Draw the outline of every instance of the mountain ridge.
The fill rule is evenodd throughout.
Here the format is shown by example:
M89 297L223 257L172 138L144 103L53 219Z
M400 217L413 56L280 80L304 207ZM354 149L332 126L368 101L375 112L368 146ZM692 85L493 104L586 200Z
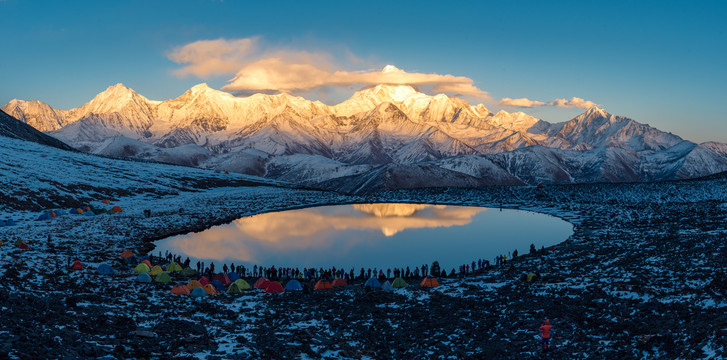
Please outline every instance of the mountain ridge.
M80 107L68 110L55 109L39 101L13 100L2 108L11 115L83 151L115 156L126 156L224 170L230 167L238 171L271 177L285 177L301 168L285 161L301 161L314 169L304 171L310 178L295 177L304 185L353 189L334 179L339 175L374 186L359 186L367 191L405 185L402 178L424 185L403 173L409 171L423 176L429 170L432 184L443 185L437 177L450 179L450 183L469 186L612 181L647 181L694 177L727 170L727 145L718 143L693 144L675 135L595 107L567 121L551 123L524 113L492 112L483 104L471 105L462 99L443 94L427 95L408 85L378 85L357 91L350 98L332 106L288 94L256 94L241 98L212 88L204 83L196 85L176 98L163 101L150 100L120 83L108 88ZM108 142L109 138L128 139L121 142ZM337 169L326 176L324 169ZM457 172L462 179L453 180Z

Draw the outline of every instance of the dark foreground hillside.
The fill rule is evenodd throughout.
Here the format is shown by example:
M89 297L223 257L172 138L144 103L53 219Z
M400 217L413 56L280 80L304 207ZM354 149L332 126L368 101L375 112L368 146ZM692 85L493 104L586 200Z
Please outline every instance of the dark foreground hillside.
M727 182L722 176L707 180L633 185L583 185L524 188L439 189L383 193L362 198L307 191L256 187L240 187L162 194L152 200L142 197L124 198L124 212L114 216L66 217L47 222L28 222L1 228L0 281L0 354L21 358L278 358L413 359L436 358L547 358L551 359L718 358L727 357L727 283L724 276L727 248L724 239L727 228ZM146 241L177 232L199 229L242 215L331 202L412 202L520 208L561 216L576 225L574 236L552 248L525 255L503 266L472 275L440 278L442 286L429 290L414 286L389 293L364 291L359 282L342 290L274 295L251 290L235 296L222 295L197 299L169 294L171 284L137 283L130 267L122 264L119 254L125 249L141 254L150 249ZM541 357L537 328L546 317L553 326L553 350ZM115 267L117 275L101 276L93 271L103 262ZM70 271L67 263L74 257L86 264L85 270ZM531 283L520 280L523 274L539 271L542 280ZM153 217L144 218L142 212L152 201L155 205ZM28 242L30 250L20 250L11 244L20 239ZM178 213L179 204L193 204ZM175 282L188 281L175 275Z

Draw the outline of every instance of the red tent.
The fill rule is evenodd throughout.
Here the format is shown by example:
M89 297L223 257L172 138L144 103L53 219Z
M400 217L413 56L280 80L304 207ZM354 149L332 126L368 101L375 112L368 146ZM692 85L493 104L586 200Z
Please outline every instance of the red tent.
M271 282L270 281L268 285L265 289L266 293L279 293L284 292L284 290L282 286L279 282L275 281Z
M124 250L121 254L121 258L127 259L128 258L134 256L134 253L130 251L126 250Z
M112 209L112 211L116 212L117 213L123 212L122 211L121 207L117 206L114 206Z
M333 287L346 286L348 285L344 279L342 278L337 278L333 280L332 285Z
M317 290L323 290L332 289L332 285L330 281L323 279L324 280L320 280L315 284L314 289Z
M25 250L29 249L29 245L28 247L27 243L23 242L17 247L21 249L27 249Z
M153 266L149 260L144 260L140 263L142 263L146 264L149 268L149 269L153 268Z
M425 277L420 284L420 286L425 287L434 288L432 287L437 287L440 285L436 279L437 278L429 277Z
M222 273L224 274L217 274L214 278L214 280L220 281L222 284L227 285L231 283L232 283L227 275L227 274Z
M81 270L83 269L83 265L80 260L75 260L71 268L71 269L76 270Z
M208 283L209 285L209 279L207 277L203 276L199 279L199 283L203 286L207 285Z
M540 188L538 189L545 187L541 184L539 184L538 183L537 188Z
M264 277L260 277L254 284L254 288L255 287L259 289L266 289L270 282L271 281Z
M110 204L110 201L107 199L103 199L101 202L105 204Z
M189 289L186 286L182 285L176 285L171 289L170 294L181 295L189 295L190 293Z

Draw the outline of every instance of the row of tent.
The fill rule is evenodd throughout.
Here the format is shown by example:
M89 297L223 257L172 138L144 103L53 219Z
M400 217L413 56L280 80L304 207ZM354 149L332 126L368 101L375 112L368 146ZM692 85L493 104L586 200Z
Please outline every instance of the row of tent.
M103 214L112 214L119 213L123 211L121 207L115 206L110 209L93 209L88 206L81 208L77 208L71 209L67 211L61 210L56 210L44 212L40 214L37 220L50 220L54 218L68 214L73 215L80 215L91 216Z
M104 264L99 265L96 270L96 273L103 275L111 275L115 273L115 270L109 265L104 263ZM73 270L80 270L84 269L84 266L81 261L77 259L78 260L75 260L71 266L72 271Z
M198 280L191 280L185 285L176 285L170 290L170 294L179 295L189 295L195 297L200 297L210 295L217 295L223 292L230 294L241 293L245 290L253 288L243 279L239 278L229 284L226 288L221 278L226 277L225 274L219 274L214 280L210 281L204 276ZM287 291L302 291L303 287L299 281L294 279L289 280L284 287L280 282L270 280L264 277L260 277L255 283L253 287L263 290L267 293L279 293ZM393 283L386 281L383 285L376 278L370 278L365 282L364 287L375 289L380 288L385 291L393 291L394 288L405 288L409 286L402 278L396 278ZM319 280L314 287L315 290L325 290L348 285L343 278L337 278L332 281L326 280ZM423 287L434 287L439 286L438 281L434 278L426 277L419 285ZM145 273L141 273L140 276L145 275L150 278L147 282L151 281L150 277Z
M30 249L30 248L28 244L22 240L19 239L15 241L14 246L18 247L17 248L26 250ZM1 245L1 241L0 243Z

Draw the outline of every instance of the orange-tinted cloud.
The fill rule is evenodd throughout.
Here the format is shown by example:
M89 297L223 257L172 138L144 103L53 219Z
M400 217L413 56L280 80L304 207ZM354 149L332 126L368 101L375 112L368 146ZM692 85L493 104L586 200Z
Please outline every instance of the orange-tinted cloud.
M335 65L331 54L320 52L311 52L286 49L276 49L265 51L259 49L259 38L245 38L243 39L223 39L198 41L177 48L167 54L169 59L184 66L173 72L179 76L192 75L203 78L209 76L228 74L236 74L222 90L237 92L300 91L332 86L341 87L352 85L370 86L379 84L425 86L431 86L433 92L452 93L472 96L489 101L488 93L476 87L472 79L462 76L419 73L411 73L388 66L384 71L361 70L357 71L346 71ZM358 63L358 61L350 61L353 55L349 54L345 57L351 62Z
M508 106L514 106L518 107L529 108L535 106L543 106L547 104L545 102L537 101L530 100L526 98L513 99L509 98L502 98L498 103L499 105Z
M257 37L249 38L226 40L228 39L205 40L197 41L174 49L166 55L169 59L184 66L180 69L175 70L174 74L181 77L192 75L199 77L203 77L230 74L234 73L242 67L245 63L247 58L251 55L258 40Z

